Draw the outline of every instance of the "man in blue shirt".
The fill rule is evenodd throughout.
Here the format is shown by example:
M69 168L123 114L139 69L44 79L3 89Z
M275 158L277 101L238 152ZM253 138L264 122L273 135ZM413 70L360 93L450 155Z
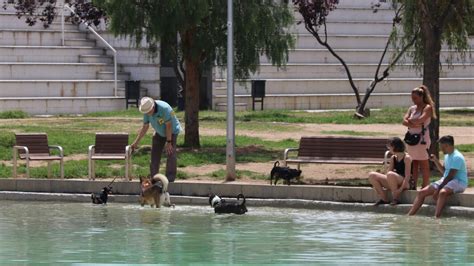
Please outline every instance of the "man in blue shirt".
M151 177L152 177L159 172L161 157L164 148L167 155L166 176L170 182L175 181L177 169L176 158L176 144L177 136L181 130L181 126L173 110L169 104L163 101L157 100L156 101L149 97L143 97L140 101L139 111L144 114L143 121L143 125L138 134L136 139L132 144L132 149L136 149L140 141L146 133L151 123L151 125L155 132L153 135L152 144L150 170Z
M447 135L449 136L443 136L439 141L441 150L445 154L444 167L434 155L430 155L431 159L435 164L439 171L443 173L443 177L439 180L424 188L418 193L413 205L408 214L413 216L423 204L425 197L429 196L433 196L433 199L436 200L436 210L435 214L436 218L439 218L446 202L447 198L455 193L462 193L467 188L468 182L466 162L463 156L454 146L454 137Z

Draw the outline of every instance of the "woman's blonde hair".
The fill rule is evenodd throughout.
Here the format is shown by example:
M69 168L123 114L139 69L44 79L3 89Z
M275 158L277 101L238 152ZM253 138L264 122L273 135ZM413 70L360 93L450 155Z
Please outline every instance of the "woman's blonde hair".
M420 85L422 86L417 87L412 90L412 94L416 94L421 97L422 97L424 103L430 105L432 109L432 118L436 119L437 117L435 109L435 104L433 100L429 91L428 87L424 85Z

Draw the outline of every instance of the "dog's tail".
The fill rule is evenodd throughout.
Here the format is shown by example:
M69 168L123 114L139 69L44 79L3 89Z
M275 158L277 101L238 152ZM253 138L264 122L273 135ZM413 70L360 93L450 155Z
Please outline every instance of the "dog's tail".
M167 192L169 182L167 177L165 175L161 174L156 174L153 178L154 181L161 181L162 185L163 183L163 188L162 192L164 193Z
M275 174L276 168L277 166L278 168L280 164L278 160L276 161L275 161L273 169L271 170L270 177L270 185L272 185L273 179Z
M241 193L242 194L238 194L237 199L238 200L242 198L243 199L242 204L242 205L245 204L246 200L244 195Z

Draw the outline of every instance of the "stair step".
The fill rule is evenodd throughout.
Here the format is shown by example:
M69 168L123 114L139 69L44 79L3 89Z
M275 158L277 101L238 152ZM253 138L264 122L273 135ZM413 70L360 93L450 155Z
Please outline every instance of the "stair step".
M36 79L40 80L63 79L96 79L97 73L101 71L109 71L113 70L113 66L107 64L97 63L0 63L0 79ZM98 78L102 80L107 78Z
M60 30L62 29L61 20L60 16L56 17L52 24L48 28L44 28L44 23L38 20L36 24L30 27L25 21L26 18L24 16L19 19L15 13L0 13L0 27L7 29L41 29ZM65 22L64 26L65 30L76 30L80 27L69 22Z
M41 114L82 114L91 112L120 110L125 109L125 102L124 97L108 97L105 96L101 97L7 97L0 98L0 112L12 110L22 110L30 114L36 115Z
M147 96L148 94L148 89L143 87L140 87L140 97ZM119 87L118 90L118 96L125 96L125 88L123 87Z
M328 52L328 50L324 48L311 48L305 49L298 48L289 51L288 64L305 63L309 64L322 63L339 63L338 59ZM353 64L376 64L378 63L383 52L383 49L365 49L360 48L356 49L333 49L346 63ZM451 58L452 63L463 63L472 64L468 54L463 58L455 50L441 50L441 62L446 62L448 58ZM392 49L389 49L384 58L384 62L388 63L395 53ZM260 59L261 64L270 63L266 56L262 55Z
M96 41L91 39L65 39L65 46L90 46L95 47L96 45Z
M335 49L381 49L385 47L389 35L387 34L378 35L374 34L363 35L351 34L334 34L328 33L328 42L334 50ZM300 49L309 49L313 48L320 49L326 49L318 43L312 34L306 33L295 34L296 39L296 43L295 48ZM474 38L471 37L468 41L470 46L474 48ZM443 49L446 50L448 49L448 45L443 45Z
M103 80L107 80L114 79L114 72L112 71L98 71L97 74L97 78ZM130 80L131 73L129 72L118 72L117 75L117 79L122 80Z
M249 109L249 107L247 103L234 103L234 110L237 111L245 111ZM217 103L215 109L217 111L227 111L227 103ZM251 105L250 108L251 110Z
M264 109L304 110L347 109L353 109L355 106L355 98L353 94L348 93L346 94L294 94L266 95L264 102ZM370 98L367 105L368 108L399 107L402 106L409 106L411 103L410 93L373 93ZM441 107L470 107L474 106L474 92L466 94L465 92L458 92L454 93L441 93L440 98L440 103ZM250 95L235 95L235 101L243 102L247 103L247 110L251 109L251 99ZM218 110L227 99L224 97L218 97L213 99L214 106Z
M79 55L79 62L82 63L100 63L113 64L113 56L105 55Z
M0 29L0 45L25 46L50 46L54 45L58 46L61 45L62 34L61 31L53 30L26 29L23 30L5 29ZM65 31L65 38L69 39L78 38L84 38L87 36L84 32L67 30L69 31Z
M84 55L105 55L105 51L101 48L89 47L76 47L54 46L0 46L0 62L36 63L40 63L44 62L49 63L79 63L79 56Z
M85 97L108 96L114 95L114 80L0 80L0 97ZM117 81L118 91L125 86L123 81Z
M372 34L379 35L389 35L392 30L392 26L391 22L383 21L374 21L370 22L362 21L327 21L327 28L328 34L354 34L368 35ZM291 32L296 33L309 33L305 28L304 22L292 27Z
M270 79L266 81L266 93L275 94L279 94L291 92L294 93L351 93L352 89L347 79ZM390 78L377 84L375 92L406 92L422 83L422 78ZM440 81L440 87L442 92L468 91L474 91L474 78L442 78ZM245 83L236 82L234 88L236 94L249 94L251 86L250 81L243 82ZM213 85L215 95L226 95L227 91L225 82L215 82ZM355 85L363 92L372 79L366 78L364 79L354 79Z
M343 66L337 63L330 63L326 64L322 63L317 63L313 64L288 64L286 67L286 71L270 65L260 65L259 72L251 75L250 79L311 79L334 78L347 78L346 72ZM440 75L443 78L447 77L452 78L472 77L472 73L474 73L474 65L453 64L452 68L448 68L446 67L441 70ZM347 65L351 72L353 78L364 78L373 77L377 68L377 64L357 64L351 63ZM422 75L408 65L398 66L390 72L389 78L416 78ZM225 78L225 73L221 73L217 72L215 77L218 82L220 78ZM382 70L388 65L384 64L383 63Z

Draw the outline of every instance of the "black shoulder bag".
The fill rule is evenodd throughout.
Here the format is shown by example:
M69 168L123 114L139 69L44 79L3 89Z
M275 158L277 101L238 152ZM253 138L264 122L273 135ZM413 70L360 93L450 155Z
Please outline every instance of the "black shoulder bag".
M422 125L422 129L421 134L413 134L408 131L406 133L404 139L405 143L411 146L413 146L417 145L421 141L421 144L426 144L424 137L425 133L425 128L423 123Z

